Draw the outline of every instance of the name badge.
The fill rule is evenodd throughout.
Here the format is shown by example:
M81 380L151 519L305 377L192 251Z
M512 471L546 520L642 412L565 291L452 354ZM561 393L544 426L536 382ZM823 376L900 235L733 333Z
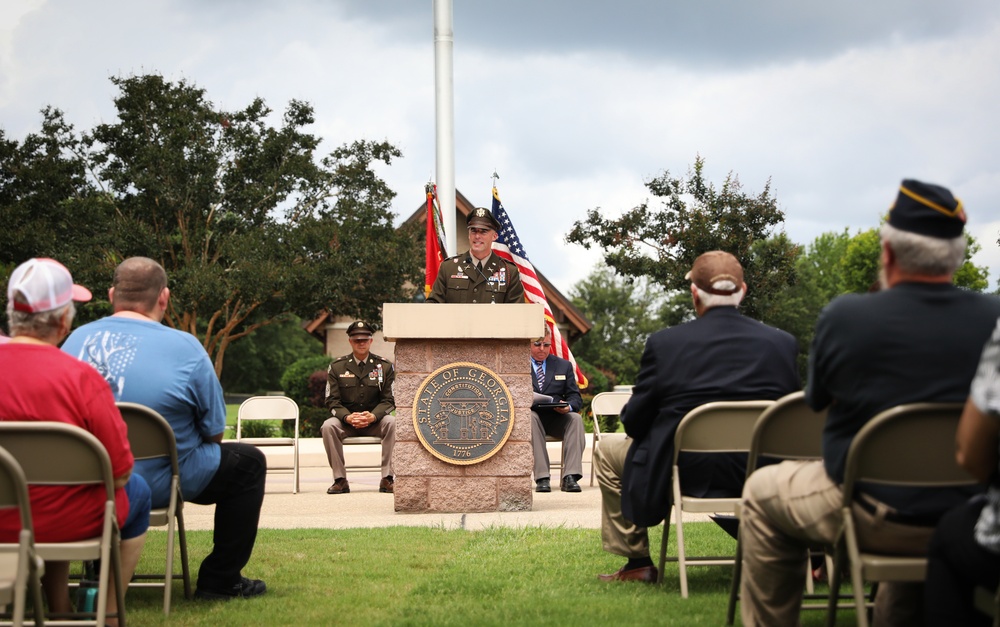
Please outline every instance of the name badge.
M566 379L566 375L555 375L554 378L554 380L561 381L565 381Z

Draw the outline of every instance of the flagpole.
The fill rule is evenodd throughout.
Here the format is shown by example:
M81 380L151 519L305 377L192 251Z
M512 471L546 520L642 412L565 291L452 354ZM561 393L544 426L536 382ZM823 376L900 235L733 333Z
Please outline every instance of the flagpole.
M456 210L454 139L454 93L453 50L454 44L452 0L433 0L434 24L435 74L436 154L436 163L437 195L442 216L447 248L444 252L446 257L457 253L457 240L458 224Z

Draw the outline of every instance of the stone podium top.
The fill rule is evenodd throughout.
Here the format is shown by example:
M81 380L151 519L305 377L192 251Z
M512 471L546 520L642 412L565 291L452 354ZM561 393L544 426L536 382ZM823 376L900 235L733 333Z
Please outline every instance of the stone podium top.
M386 303L383 307L383 335L388 342L403 339L438 338L459 339L465 338L510 339L532 339L544 336L544 307L535 303L511 304L453 304L431 303Z

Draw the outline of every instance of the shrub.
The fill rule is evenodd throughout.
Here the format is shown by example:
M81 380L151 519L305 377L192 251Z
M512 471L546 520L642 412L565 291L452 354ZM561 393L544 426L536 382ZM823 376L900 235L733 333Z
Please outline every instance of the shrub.
M300 409L300 423L299 427L300 431L300 437L321 437L320 428L325 420L329 418L331 414L325 407L302 406Z
M281 384L286 396L291 397L300 407L312 406L312 393L310 387L310 376L319 370L325 372L332 360L328 355L303 358L293 363L286 369L281 378Z

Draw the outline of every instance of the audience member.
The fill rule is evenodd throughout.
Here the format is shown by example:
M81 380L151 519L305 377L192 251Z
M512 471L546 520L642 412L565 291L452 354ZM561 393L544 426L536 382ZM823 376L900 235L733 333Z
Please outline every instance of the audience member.
M986 493L977 496L945 514L934 531L928 551L928 566L924 598L925 624L930 626L975 625L990 626L994 621L974 608L975 587L981 586L993 595L1000 582L1000 459L1000 339L1000 322L985 346L957 432L957 458L959 463L977 479L988 486Z
M204 505L215 504L213 549L200 566L195 596L206 599L223 599L258 596L267 590L264 582L243 577L241 571L252 555L264 490L266 459L256 447L237 442L222 442L226 421L226 409L222 389L206 351L194 336L161 324L168 306L170 293L164 268L152 259L135 257L124 260L115 271L109 294L114 314L76 329L67 340L62 349L92 365L108 381L117 401L140 403L158 412L169 422L176 436L182 492L185 500ZM136 471L146 479L152 490L154 508L168 504L171 474L168 460L142 460L136 464Z
M362 321L356 321L347 328L353 353L335 359L328 368L325 404L332 414L321 426L321 434L335 482L327 490L328 495L350 493L344 460L343 441L346 436L373 436L381 438L381 479L378 492L393 493L394 479L391 460L395 439L394 403L392 388L395 374L392 362L370 352L372 337L372 327Z
M981 350L1000 313L999 299L957 288L951 282L965 255L965 214L961 203L945 187L904 179L881 235L882 292L839 296L821 312L811 349L806 400L816 410L829 409L823 436L823 460L815 462L787 461L755 471L744 487L740 534L744 549L741 610L744 625L792 625L798 622L808 546L834 542L841 528L841 488L847 451L855 434L878 412L900 404L919 402L957 402L965 400ZM968 497L961 489L923 490L869 486L855 503L853 513L861 547L902 555L924 555L930 535L941 514ZM886 582L878 587L874 620L876 625L918 625L921 617L920 585Z
M551 398L545 407L534 404L531 409L532 427L532 444L536 492L550 492L550 465L545 438L548 434L562 440L562 463L561 492L581 492L578 481L582 476L582 459L585 446L585 432L581 415L582 401L576 379L575 369L572 363L551 353L551 330L546 326L544 337L532 342L530 350L534 392Z
M115 478L117 519L121 534L121 564L124 581L130 581L145 541L150 512L150 489L140 474L132 474L134 459L129 446L126 428L107 383L90 367L58 350L58 344L68 335L76 311L73 302L88 302L92 295L87 289L75 284L68 270L55 260L34 258L17 267L9 279L6 308L12 339L0 348L0 421L58 421L80 427L94 434L107 450ZM100 536L104 523L105 486L30 486L30 496L36 542L68 542ZM69 562L46 562L43 582L51 613L66 613L72 611L68 590ZM0 542L16 542L20 524L16 510L0 511ZM110 614L118 612L113 578L106 605ZM117 618L108 618L108 624L117 624Z
M440 303L524 303L524 289L517 266L492 252L492 244L497 238L501 227L490 211L484 208L476 208L467 217L467 223L470 248L468 252L443 260L427 301Z
M650 558L647 528L669 518L675 430L687 411L711 401L774 400L801 388L796 366L797 342L790 334L741 315L736 309L746 293L742 266L732 254L714 250L698 257L687 277L691 282L691 292L697 318L691 322L658 331L647 339L632 397L622 411L621 419L628 437L623 440L603 440L595 455L596 472L602 491L602 538L605 551L628 558L628 562L613 574L598 576L603 580L655 581L658 573ZM697 497L738 497L745 479L746 454L686 454L680 459L682 493Z

